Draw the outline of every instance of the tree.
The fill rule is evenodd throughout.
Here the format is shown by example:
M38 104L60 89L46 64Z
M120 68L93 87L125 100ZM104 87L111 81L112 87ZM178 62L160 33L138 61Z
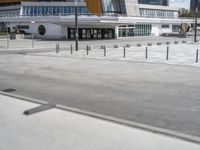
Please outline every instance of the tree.
M184 8L182 8L178 10L178 13L179 17L194 17L194 15L188 10Z

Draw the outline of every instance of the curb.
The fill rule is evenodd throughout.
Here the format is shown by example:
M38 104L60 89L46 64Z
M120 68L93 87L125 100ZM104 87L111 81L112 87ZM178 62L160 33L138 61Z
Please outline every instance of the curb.
M170 137L175 138L186 141L196 143L196 144L200 144L200 137L193 136L191 135L185 134L170 130L165 129L144 124L126 120L110 116L92 112L79 109L62 105L58 104L57 103L55 108L71 112L99 119L115 123L126 126L144 130L157 134L165 135ZM16 98L20 100L27 101L39 104L45 104L49 103L45 101L32 98L11 93L8 93L0 91L0 95L8 96L11 97Z

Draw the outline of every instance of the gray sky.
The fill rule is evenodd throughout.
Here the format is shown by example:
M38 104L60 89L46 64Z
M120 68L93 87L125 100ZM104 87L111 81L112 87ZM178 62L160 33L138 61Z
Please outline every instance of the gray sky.
M169 0L169 6L177 7L181 8L185 8L189 9L190 7L190 0Z

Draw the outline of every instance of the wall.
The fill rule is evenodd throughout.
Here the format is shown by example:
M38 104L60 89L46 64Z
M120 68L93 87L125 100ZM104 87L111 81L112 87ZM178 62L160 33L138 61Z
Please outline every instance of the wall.
M139 7L138 2L137 0L124 0L125 2L125 4L127 16L139 16L140 15L139 11Z
M158 36L164 33L172 33L172 24L169 24L169 28L162 28L162 24L153 24L152 27L152 36Z
M66 26L63 26L50 23L38 23L37 25L37 22L34 26L34 32L35 38L44 39L66 39L66 38L67 33L66 35L67 30ZM19 24L13 23L9 25L11 28L11 32L15 32L14 31L13 27L16 27L18 25L29 25L29 29L23 30L26 32L32 34L33 30L33 24L25 24L21 23ZM44 25L46 30L46 31L45 35L40 35L38 32L38 28L40 25ZM29 37L31 37L30 35Z

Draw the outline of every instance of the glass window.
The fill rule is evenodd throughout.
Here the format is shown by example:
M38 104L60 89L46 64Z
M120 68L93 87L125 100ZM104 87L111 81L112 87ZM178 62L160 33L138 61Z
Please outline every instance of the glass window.
M162 24L162 28L169 28L169 25L167 24Z

